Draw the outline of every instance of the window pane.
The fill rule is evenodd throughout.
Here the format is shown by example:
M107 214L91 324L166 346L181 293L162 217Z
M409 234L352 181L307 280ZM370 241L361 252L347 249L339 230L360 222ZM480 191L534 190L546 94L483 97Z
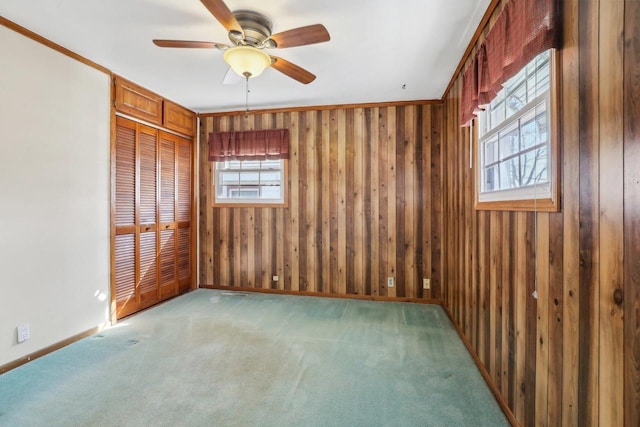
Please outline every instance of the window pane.
M528 113L522 117L521 122L521 134L522 148L523 150L532 147L536 145L538 140L538 128L537 123L535 119L535 110L533 110Z
M257 185L259 183L259 179L260 173L258 172L244 172L244 171L240 173L240 181L242 185L253 184Z
M279 160L266 160L261 162L261 169L264 170L272 169L273 170L280 170L281 168L281 161Z
M255 170L259 170L260 168L260 161L258 160L244 160L242 161L241 162L241 168L244 170L248 170L250 169Z
M281 186L277 185L279 186L269 186L261 187L261 194L263 198L268 199L280 199L281 197Z
M240 167L241 162L236 160L232 160L232 161L219 162L218 165L221 169L239 169Z
M547 143L548 139L548 124L546 106L542 111L538 110L537 113L536 119L537 135L536 133L537 138L536 140L537 144Z
M262 185L273 185L277 184L279 185L281 180L280 177L280 172L278 171L270 171L266 172L261 172L261 176L260 181Z
M497 161L498 161L498 138L494 137L486 143L485 147L484 158L484 165L489 165Z
M548 150L546 145L542 147L528 152L521 156L521 164L522 186L544 183L548 182Z
M499 188L501 190L510 189L520 187L521 178L519 164L519 158L517 157L509 160L500 164L500 183Z
M500 102L500 103L490 108L490 122L487 131L491 130L504 121L505 117L505 106L504 102Z
M504 159L513 155L520 151L519 148L519 131L516 123L515 123L500 133L499 137L500 141L500 160Z
M499 189L497 184L498 178L498 165L485 169L484 180L484 191L493 191Z
M507 100L507 108L506 117L510 117L514 114L519 111L527 104L526 94L526 86L524 83L514 89L513 92L508 95Z

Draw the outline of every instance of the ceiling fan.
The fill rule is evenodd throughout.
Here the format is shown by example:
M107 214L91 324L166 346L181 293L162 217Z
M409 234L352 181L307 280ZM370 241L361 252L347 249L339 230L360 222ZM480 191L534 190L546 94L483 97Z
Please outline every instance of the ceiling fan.
M222 0L200 0L210 12L227 30L231 45L217 42L154 39L153 43L159 47L178 48L216 48L224 51L224 59L236 73L248 79L260 75L264 69L270 66L284 74L304 84L312 82L316 76L303 68L279 57L267 54L263 49L296 47L329 41L330 36L326 28L321 24L310 25L293 29L275 34L271 34L272 28L272 23L265 15L249 10L239 10L232 12Z

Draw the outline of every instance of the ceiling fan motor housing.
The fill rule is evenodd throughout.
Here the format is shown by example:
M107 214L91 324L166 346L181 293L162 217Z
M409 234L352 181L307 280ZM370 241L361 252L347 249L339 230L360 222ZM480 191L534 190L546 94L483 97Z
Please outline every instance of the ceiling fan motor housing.
M233 14L244 31L244 44L256 47L260 46L272 35L272 23L270 19L263 15L257 12L249 10L238 10L233 12ZM229 32L229 38L234 44L238 44L238 40L234 38L233 32Z

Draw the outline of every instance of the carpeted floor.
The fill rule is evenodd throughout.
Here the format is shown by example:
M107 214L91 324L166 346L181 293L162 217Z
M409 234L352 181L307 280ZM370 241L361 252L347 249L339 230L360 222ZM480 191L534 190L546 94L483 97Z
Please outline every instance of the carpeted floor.
M440 306L261 294L231 294L220 291L197 290L127 319L113 327L0 376L0 426L454 426L505 426L509 425L447 317Z

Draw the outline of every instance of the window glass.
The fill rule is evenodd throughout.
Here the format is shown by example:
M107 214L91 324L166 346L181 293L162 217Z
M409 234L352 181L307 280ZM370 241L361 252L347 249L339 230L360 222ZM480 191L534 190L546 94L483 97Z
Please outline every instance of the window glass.
M284 160L230 160L226 161L216 162L214 178L215 198L215 203L280 204L284 204Z

